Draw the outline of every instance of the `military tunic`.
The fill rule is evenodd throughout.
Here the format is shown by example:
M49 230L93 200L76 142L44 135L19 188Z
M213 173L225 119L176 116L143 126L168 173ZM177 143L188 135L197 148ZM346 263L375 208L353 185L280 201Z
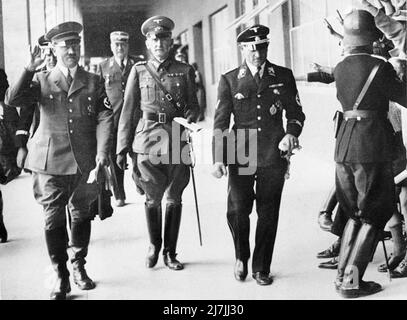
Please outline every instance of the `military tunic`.
M406 85L397 76L395 71L390 64L382 59L365 53L347 55L336 67L334 73L337 91L337 97L341 104L344 111L351 111L354 104L374 66L378 63L379 67L376 75L357 110L375 112L376 116L367 118L349 118L342 122L337 137L335 151L336 171L336 187L339 204L355 219L361 219L382 229L395 210L396 205L392 166L395 154L393 149L394 143L393 137L394 132L387 116L389 108L389 100L394 101L405 107L407 103L406 92Z
M43 205L46 216L46 228L51 229L65 226L65 205L69 206L73 221L77 219L89 219L89 205L97 196L96 184L86 184L89 173L96 165L95 160L97 153L107 156L110 146L110 136L113 122L112 111L105 93L104 87L99 76L89 73L78 67L70 88L60 68L56 67L50 71L38 72L33 79L34 73L25 70L16 85L9 89L6 100L9 105L14 106L32 107L38 102L40 114L39 126L34 135L28 144L28 154L26 167L34 172L34 193L38 202Z
M229 166L227 219L234 239L236 258L247 262L250 256L249 236L250 224L249 216L255 198L258 217L256 232L256 242L253 255L252 272L269 272L273 252L278 220L281 195L284 183L284 177L287 166L286 160L281 157L278 145L287 132L295 136L300 135L305 117L303 113L294 79L291 70L272 64L266 60L263 75L258 87L246 63L239 67L221 76L218 88L218 105L215 113L213 145L213 156L215 162L223 162ZM251 143L257 144L256 156L247 163L242 163L239 159L239 154L244 150L248 151ZM222 139L221 135L228 131L232 114L234 118L234 124L231 130L236 139L229 140L234 147L232 152L223 151L230 149L230 145L226 146L226 139ZM284 129L282 116L285 109L288 129ZM254 167L247 172L239 171L242 167ZM239 130L246 133L244 139L239 139ZM236 163L230 160L236 159Z
M171 119L177 116L183 117L189 109L196 118L199 108L195 92L194 73L192 66L168 58L156 68L153 61L136 63L131 70L126 87L123 108L119 122L117 148L117 154L125 152L133 152L137 154L137 164L134 164L134 170L140 170L140 181L147 197L147 203L154 205L159 205L165 191L167 191L167 202L180 204L182 193L189 181L189 170L181 154L186 145L185 136L182 140L183 129ZM183 106L177 110L166 97L146 68L146 62L155 73L171 96Z
M117 131L120 114L123 106L124 93L127 81L131 68L136 62L134 58L129 56L126 65L122 71L114 57L112 57L101 63L99 67L100 76L104 79L106 92L113 109L114 119L114 126L112 140L112 146L110 154L112 163L112 167L115 172L115 174L117 181L117 187L114 188L115 198L118 199L125 199L124 180L124 171L119 168L116 163L116 151Z

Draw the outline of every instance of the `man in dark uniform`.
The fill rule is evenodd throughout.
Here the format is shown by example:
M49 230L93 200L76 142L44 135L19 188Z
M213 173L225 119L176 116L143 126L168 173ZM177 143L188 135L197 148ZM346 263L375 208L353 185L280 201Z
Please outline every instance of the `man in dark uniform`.
M43 63L39 47L35 47L31 54L31 60L14 87L9 89L6 103L12 106L32 107L34 103L38 103L40 112L39 126L29 143L26 167L33 172L34 195L38 203L42 205L45 215L45 238L50 258L57 275L55 285L50 295L50 299L65 299L70 290L69 273L66 265L68 240L66 225L66 205L71 216L71 230L70 247L74 281L82 291L92 289L96 286L88 276L84 267L90 238L92 214L89 209L90 205L97 197L97 185L87 183L89 173L97 164L107 165L113 119L113 115L110 104L106 95L102 80L99 76L87 72L78 66L80 55L80 34L82 27L78 22L65 22L53 28L46 34L46 38L51 41L58 65L50 71L43 71L35 74L36 69Z
M406 83L400 80L392 66L383 59L373 56L373 42L377 39L378 35L373 16L365 10L354 10L344 18L344 35L345 57L336 67L334 73L338 98L344 111L344 119L337 135L335 152L336 170L336 191L339 204L350 216L343 233L335 288L344 298L349 298L373 294L381 290L381 286L374 282L366 282L362 280L364 273L377 245L385 225L395 210L396 203L392 168L393 152L392 147L393 130L387 116L390 99L406 107ZM378 67L377 72L359 105L355 106L357 99L373 70Z
M277 228L281 196L287 168L287 160L281 156L279 147L289 153L298 146L298 137L301 133L305 117L302 110L294 78L290 70L268 62L267 57L269 28L261 25L255 25L241 32L237 39L245 61L241 66L221 76L218 91L218 102L215 114L213 143L214 157L214 175L219 178L227 173L226 165L229 169L227 219L234 240L236 261L234 272L236 280L244 281L248 273L247 264L250 254L249 235L250 223L249 216L252 210L253 201L255 198L258 217L255 246L252 263L252 275L259 285L268 285L272 283L270 269ZM224 149L230 149L230 143L226 146L223 137L228 130L232 113L234 117L234 125L231 132L235 138L235 159L257 143L256 164L230 161L230 151L226 159ZM287 128L285 133L282 117L283 110L286 110ZM244 166L253 168L252 172L244 172ZM239 139L239 133L244 133L244 139Z
M139 175L142 188L146 194L146 201L145 206L148 230L151 242L146 261L146 267L151 268L156 265L162 242L161 232L162 224L161 202L165 192L167 202L165 215L164 242L163 256L165 265L172 270L180 270L184 267L176 258L176 248L181 218L182 204L182 194L189 181L190 175L188 164L189 159L184 159L185 151L185 132L172 118L177 117L186 117L190 122L196 120L199 108L195 92L194 71L191 66L174 60L169 54L173 41L171 37L174 24L172 20L163 16L154 16L143 23L141 30L146 37L146 45L151 55L150 61L137 63L131 70L126 87L123 108L119 122L117 148L117 163L123 170L126 166L126 153L133 152L133 174Z
M33 107L20 109L20 118L17 126L17 130L15 134L15 142L18 149L17 155L17 159L16 159L18 167L23 168L24 166L28 151L27 144L30 134L33 134L37 128L39 123L39 109L35 106ZM44 57L44 65L39 71L43 71L50 70L54 68L56 64L56 56L54 55L50 41L45 39L45 34L38 39L38 44L41 50Z
M110 34L110 45L113 56L100 64L99 68L99 72L105 83L106 92L110 102L113 106L114 120L114 129L112 139L113 143L110 156L112 161L111 165L116 177L117 183L114 189L114 195L116 199L116 206L120 207L124 205L126 197L124 187L124 171L119 168L116 163L116 151L117 131L119 119L123 104L124 92L127 81L130 71L136 60L128 54L129 48L129 34L122 31L115 31Z

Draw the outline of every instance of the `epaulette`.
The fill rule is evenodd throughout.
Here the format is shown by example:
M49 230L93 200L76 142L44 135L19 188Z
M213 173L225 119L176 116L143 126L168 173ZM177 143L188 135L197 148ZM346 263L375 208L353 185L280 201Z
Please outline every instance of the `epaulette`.
M226 75L233 72L234 71L235 71L240 68L235 68L237 67L230 69L225 72L224 71L224 75Z
M139 61L135 63L135 66L144 65L148 62L146 61Z

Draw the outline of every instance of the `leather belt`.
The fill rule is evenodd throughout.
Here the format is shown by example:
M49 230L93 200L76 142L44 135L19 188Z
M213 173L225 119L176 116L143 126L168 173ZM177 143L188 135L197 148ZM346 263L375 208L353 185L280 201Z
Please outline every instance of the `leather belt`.
M172 118L165 113L151 113L143 112L143 119L151 120L160 123L168 123L172 121Z
M362 119L387 118L387 114L381 111L367 110L351 110L349 111L345 111L344 113L344 117L345 121L349 120L350 119L356 119L358 122Z

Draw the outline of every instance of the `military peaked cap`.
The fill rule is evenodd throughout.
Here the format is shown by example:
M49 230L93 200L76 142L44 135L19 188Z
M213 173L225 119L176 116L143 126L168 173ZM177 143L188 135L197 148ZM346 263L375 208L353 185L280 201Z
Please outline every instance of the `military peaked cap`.
M170 18L163 16L153 16L145 21L142 25L141 27L141 31L144 36L149 37L156 38L171 37L172 31L174 28L174 23Z

